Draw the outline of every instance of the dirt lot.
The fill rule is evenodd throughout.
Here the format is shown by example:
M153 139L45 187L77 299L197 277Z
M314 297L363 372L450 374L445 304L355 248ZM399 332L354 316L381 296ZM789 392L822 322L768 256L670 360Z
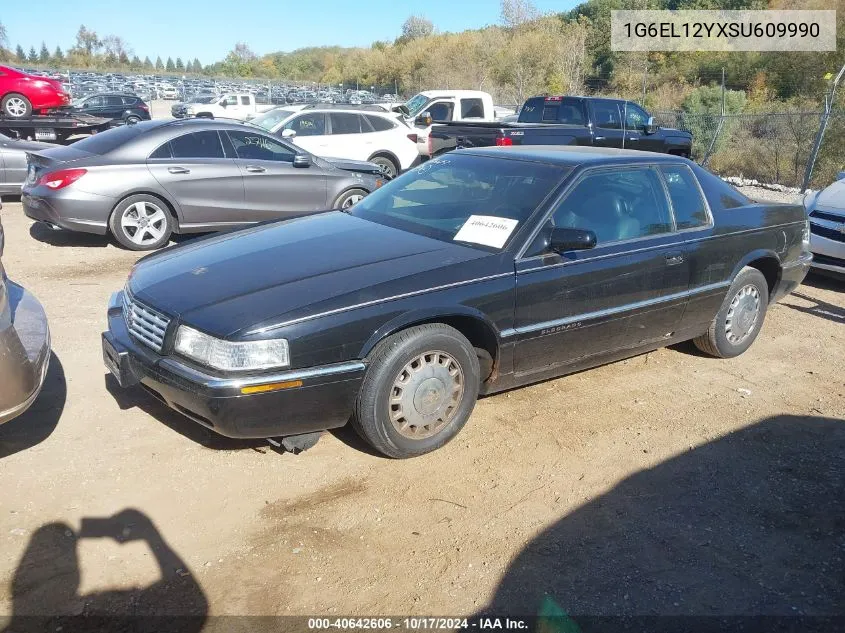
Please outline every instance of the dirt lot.
M389 461L369 453L350 430L325 435L315 448L299 456L274 452L264 444L222 440L140 393L119 393L103 368L99 342L109 294L122 286L136 256L100 238L50 232L27 221L19 204L6 202L2 213L7 239L4 263L10 276L40 297L50 318L55 352L46 388L30 413L0 429L0 614L108 612L232 614L471 614L485 609L530 615L551 604L573 614L845 614L845 284L815 277L770 312L760 338L745 356L729 361L710 359L683 345L482 400L457 440L436 453L410 461ZM91 521L131 509L110 523Z

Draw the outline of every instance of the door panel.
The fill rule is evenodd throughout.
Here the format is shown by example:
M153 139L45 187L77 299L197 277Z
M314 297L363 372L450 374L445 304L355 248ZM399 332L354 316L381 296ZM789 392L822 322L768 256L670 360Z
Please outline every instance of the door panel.
M680 324L688 299L689 277L689 258L682 238L675 230L662 181L656 170L648 167L634 169L594 170L581 177L552 214L548 228L559 227L587 229L596 232L598 244L593 250L539 254L517 262L516 337L515 368L516 374L525 374L574 363L581 359L669 338Z
M325 209L329 206L326 199L326 179L322 169L313 164L309 167L297 168L292 164L296 151L277 139L251 131L233 131L227 133L236 156L235 161L243 177L246 204L250 219L261 221L283 217L288 214Z
M610 100L591 100L589 104L594 135L593 144L598 147L614 147L621 148L623 143L622 115L617 102Z

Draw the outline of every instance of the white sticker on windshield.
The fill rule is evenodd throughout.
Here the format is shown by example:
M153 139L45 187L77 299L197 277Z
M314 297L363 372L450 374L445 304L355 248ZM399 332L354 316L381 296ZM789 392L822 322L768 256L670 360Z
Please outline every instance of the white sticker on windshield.
M475 243L498 248L502 247L518 224L518 220L492 216L472 215L467 220L452 240Z

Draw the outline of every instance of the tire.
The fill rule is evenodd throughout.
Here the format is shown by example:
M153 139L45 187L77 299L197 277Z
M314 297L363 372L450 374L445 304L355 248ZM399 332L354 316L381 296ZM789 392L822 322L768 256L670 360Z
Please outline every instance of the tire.
M694 339L694 343L699 350L719 358L733 358L743 353L751 346L761 330L767 311L769 295L767 280L759 270L749 267L744 267L735 278L718 312L711 323L706 333Z
M384 172L391 178L395 178L399 175L400 169L399 165L397 165L395 161L389 157L384 155L380 155L372 157L369 161L381 167Z
M141 119L138 116L132 115L130 116L129 116L125 119L125 123L131 125L139 123Z
M11 93L4 96L0 104L3 114L11 118L19 119L31 117L33 111L31 102L28 98L18 93Z
M159 198L151 195L143 194L137 194L129 197L121 201L114 209L109 219L109 227L116 240L125 248L136 251L153 250L161 247L167 244L173 230L174 220L167 205ZM147 219L147 223L139 223L142 219Z
M356 189L351 189L343 193L335 200L333 208L338 209L348 209L368 195L368 192L362 189Z
M479 388L479 362L474 348L460 332L444 324L424 324L399 332L381 341L368 357L368 367L356 403L352 423L359 435L380 453L393 458L408 458L434 451L449 442L465 425L475 405ZM404 379L407 388L397 387ZM419 411L424 406L428 411Z

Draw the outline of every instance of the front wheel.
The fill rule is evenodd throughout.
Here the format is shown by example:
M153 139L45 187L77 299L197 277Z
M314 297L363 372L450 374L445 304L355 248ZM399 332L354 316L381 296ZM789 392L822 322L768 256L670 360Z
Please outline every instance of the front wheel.
M368 358L368 368L356 403L353 424L360 436L384 455L395 458L406 458L421 455L441 447L454 438L467 422L477 399L479 387L479 362L474 348L460 332L444 324L426 324L407 329L384 339Z
M109 220L109 227L116 240L123 246L131 250L139 251L157 249L167 244L173 229L173 218L165 204L160 199L150 195L142 194L131 196L120 202L114 210Z
M338 197L335 202L333 208L344 210L350 208L356 204L366 196L367 192L361 189L352 189L345 192Z
M769 296L767 280L759 270L745 266L735 278L718 313L714 318L707 332L695 339L694 343L701 351L720 358L731 358L740 355L750 347L760 332L767 310Z
M386 156L375 156L369 161L379 166L384 174L390 178L394 178L399 174L400 168L392 159Z
M29 117L32 113L32 105L29 99L21 94L12 93L5 96L0 103L0 107L6 116L17 119Z

